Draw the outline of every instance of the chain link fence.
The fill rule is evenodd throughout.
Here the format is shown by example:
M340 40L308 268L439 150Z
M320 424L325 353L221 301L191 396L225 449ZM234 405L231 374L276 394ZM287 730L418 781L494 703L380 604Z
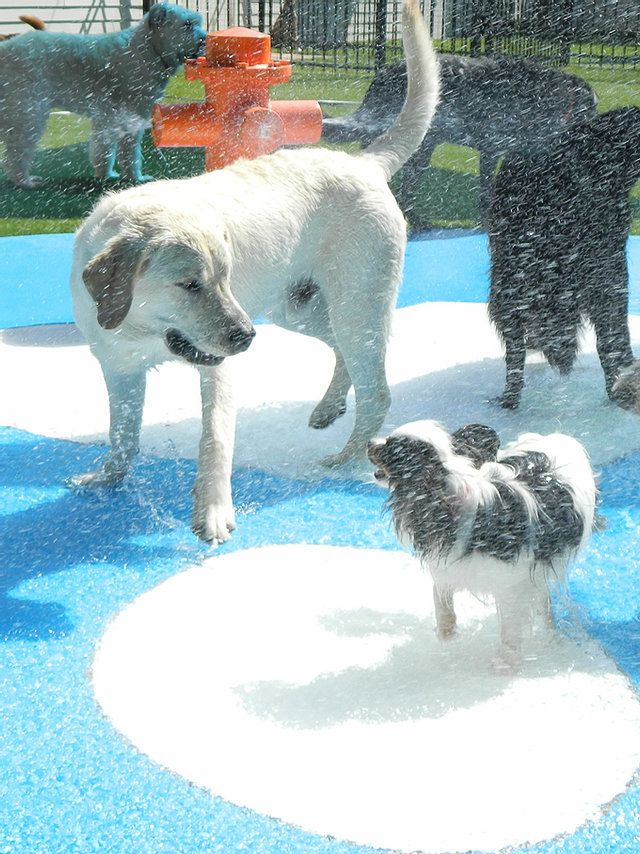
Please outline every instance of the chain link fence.
M640 67L640 0L423 0L423 11L429 16L433 36L443 51L471 55L511 54L538 57L553 64L566 65L570 63L618 65L635 68ZM186 5L201 12L209 31L240 25L271 33L275 54L303 64L326 68L371 71L400 54L400 0L186 0ZM0 34L26 29L18 20L20 14L36 14L50 28L81 32L109 31L136 22L148 5L147 0L93 0L88 4L64 2L43 3L15 0L12 4L0 4Z

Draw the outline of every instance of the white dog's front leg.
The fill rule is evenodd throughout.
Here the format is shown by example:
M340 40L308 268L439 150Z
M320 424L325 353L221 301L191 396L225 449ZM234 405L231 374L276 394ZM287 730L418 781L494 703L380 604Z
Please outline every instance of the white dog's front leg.
M120 481L130 468L131 462L138 452L146 385L146 371L142 370L134 373L109 373L103 369L104 377L109 396L110 418L110 436L111 448L108 457L98 470L73 477L71 481L73 486L87 487L110 486Z
M201 368L202 422L202 432L199 450L198 471L194 488L193 531L203 540L214 545L228 540L235 525L235 520L231 488L231 477L235 430L236 412L231 383L227 374L226 362L213 367Z

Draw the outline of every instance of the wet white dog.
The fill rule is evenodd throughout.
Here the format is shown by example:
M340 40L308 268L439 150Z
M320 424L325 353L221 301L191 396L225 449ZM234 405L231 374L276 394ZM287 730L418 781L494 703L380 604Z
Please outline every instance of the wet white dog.
M498 666L509 671L519 668L523 632L537 610L550 617L548 582L551 578L563 582L568 561L588 541L595 521L596 484L587 455L580 442L565 434L524 434L500 451L498 435L487 425L468 425L450 436L436 421L419 421L402 426L385 439L373 440L369 446L369 458L376 467L376 480L389 489L389 504L400 541L412 547L433 576L436 623L439 636L445 638L453 634L457 622L452 600L456 590L467 590L479 596L494 596L502 634Z
M333 380L309 419L312 427L326 427L345 412L347 392L354 385L356 401L355 425L345 448L328 462L339 464L366 453L367 441L379 431L391 400L385 374L386 342L403 266L407 225L387 182L418 147L434 115L438 94L438 67L427 31L415 0L406 0L403 10L403 37L409 75L408 99L395 125L358 156L320 148L285 150L191 179L156 182L104 197L77 234L72 275L72 288L76 320L101 364L108 389L111 408L111 454L101 469L77 479L81 485L109 484L123 477L137 451L147 368L169 359L184 359L200 367L203 402L203 425L192 527L200 537L211 542L227 540L234 523L230 478L236 415L222 358L247 348L254 334L249 319L266 314L282 326L319 338L334 348L336 360Z
M96 179L118 178L114 165L117 157L123 178L137 182L147 179L142 172L141 138L145 128L149 126L153 103L161 97L170 77L188 57L196 57L203 48L205 35L199 14L171 4L159 3L153 6L138 25L122 31L94 36L46 31L31 32L0 43L0 139L5 145L5 170L10 180L20 187L32 187L37 181L30 171L37 144L44 131L49 113L53 107L88 116L92 121L90 156Z

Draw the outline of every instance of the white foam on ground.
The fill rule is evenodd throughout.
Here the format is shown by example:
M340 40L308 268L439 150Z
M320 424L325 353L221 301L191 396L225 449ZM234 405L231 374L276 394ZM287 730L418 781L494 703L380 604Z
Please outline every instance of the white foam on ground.
M320 834L400 851L490 851L570 833L625 789L640 761L640 705L626 679L593 641L552 638L540 629L527 640L528 659L520 677L496 676L490 668L499 633L494 610L463 594L456 599L460 628L458 638L443 644L434 635L430 581L414 559L404 553L321 546L272 546L216 556L147 592L117 616L103 637L93 663L93 684L98 703L120 732L155 761L223 798Z
M494 425L505 442L523 431L567 431L585 444L596 466L640 449L640 419L607 402L593 335L589 333L573 373L562 379L545 363L530 359L521 407L517 412L506 412L493 402L504 387L504 362L501 345L487 318L486 306L476 304L428 303L396 311L386 364L393 400L384 430L421 418L436 418L452 429L473 421ZM333 371L333 357L325 344L266 324L259 327L257 338L248 351L229 360L235 376L239 408L235 465L258 467L274 473L298 477L318 477L317 460L340 449L347 439L353 420L352 394L347 414L326 431L309 430L306 423L315 403L322 397ZM0 333L0 423L39 434L82 441L106 441L108 430L107 396L98 364L72 326L7 330ZM170 363L150 373L141 445L142 453L196 458L200 429L198 372L186 365ZM640 317L630 317L633 346L640 352ZM367 466L354 473L367 478Z

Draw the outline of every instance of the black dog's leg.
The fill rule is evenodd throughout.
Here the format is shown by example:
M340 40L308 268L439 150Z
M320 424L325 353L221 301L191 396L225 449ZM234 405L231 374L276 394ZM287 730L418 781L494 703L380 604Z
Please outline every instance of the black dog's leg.
M493 191L493 186L499 157L491 153L480 151L479 164L480 182L479 210L481 223L485 226L488 222L489 212Z
M505 339L506 382L503 394L498 401L503 408L512 409L517 408L520 402L521 394L524 384L524 371L526 352L525 342L522 338L509 337Z
M630 407L633 401L627 400L625 394L614 391L614 383L622 369L631 365L634 359L631 347L625 300L625 310L610 311L604 316L600 316L592 319L597 339L597 349L604 375L607 394L612 401L625 408Z
M624 390L614 392L614 383L622 369L631 365L634 359L631 347L628 320L628 271L624 244L612 252L600 269L594 272L594 279L597 284L592 293L589 315L596 334L598 354L604 374L606 390L610 399L619 405L625 407L632 405L632 401L627 401Z

